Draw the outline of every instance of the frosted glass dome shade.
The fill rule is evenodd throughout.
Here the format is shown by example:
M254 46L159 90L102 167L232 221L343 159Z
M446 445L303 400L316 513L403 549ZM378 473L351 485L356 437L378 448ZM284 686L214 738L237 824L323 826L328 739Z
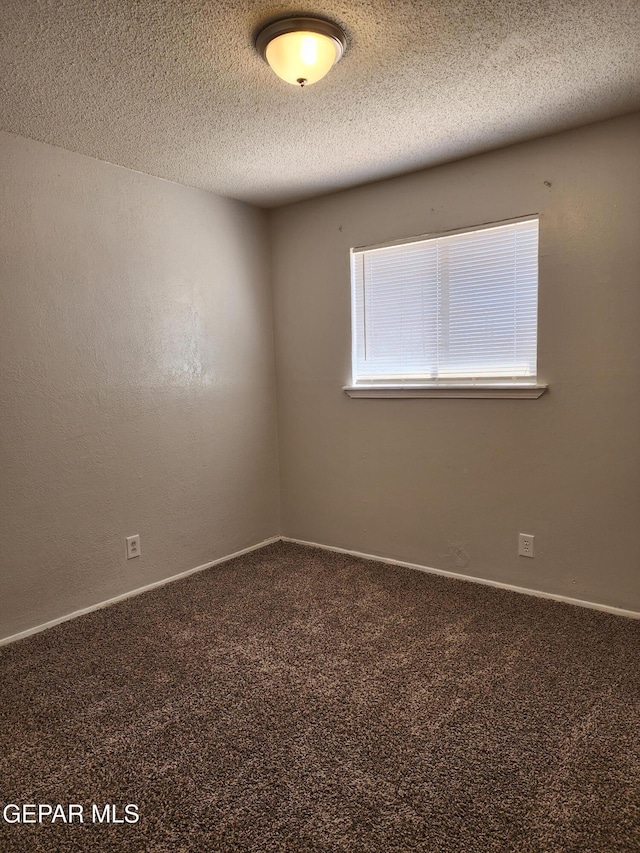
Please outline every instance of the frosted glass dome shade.
M311 85L325 76L339 58L338 44L328 36L309 32L293 32L281 35L271 41L266 49L266 58L273 71L282 79L294 85Z
M346 39L341 29L327 20L308 18L295 18L276 22L264 28L259 34L256 40L256 47L277 75L285 81L293 85L305 86L310 85L323 78L342 55L346 44Z

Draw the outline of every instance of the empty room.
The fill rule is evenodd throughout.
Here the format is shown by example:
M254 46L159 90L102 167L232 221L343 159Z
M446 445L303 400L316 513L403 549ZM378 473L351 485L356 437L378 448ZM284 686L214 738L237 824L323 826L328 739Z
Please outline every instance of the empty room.
M462 0L269 3L265 0L2 0L0 7L0 853L269 853L638 853L640 846L640 8L636 0Z

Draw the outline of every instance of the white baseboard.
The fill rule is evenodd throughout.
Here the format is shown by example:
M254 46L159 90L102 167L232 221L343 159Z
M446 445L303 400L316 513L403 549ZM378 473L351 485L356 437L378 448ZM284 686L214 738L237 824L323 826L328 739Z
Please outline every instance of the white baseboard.
M83 615L109 606L116 603L168 584L193 574L207 569L264 547L275 542L280 541L281 537L274 536L257 544L172 576L160 580L93 605L81 609L13 635L0 639L0 646L4 646Z
M281 541L294 543L323 550L341 553L386 564L399 566L427 573L434 574L507 590L535 597L549 599L573 605L634 619L640 619L640 612L628 610L594 602L591 602L533 589L525 588L510 584L439 569L342 548L324 545L303 540L282 536Z
M210 568L279 541L288 542L327 551L345 554L380 563L399 566L423 572L471 582L541 598L549 599L629 618L640 619L640 612L633 611L533 589L525 588L502 582L485 579L375 555L283 536L275 536L254 545L175 575L160 580L112 598L87 607L7 637L0 639L0 647L14 642L78 617L163 586L190 575Z

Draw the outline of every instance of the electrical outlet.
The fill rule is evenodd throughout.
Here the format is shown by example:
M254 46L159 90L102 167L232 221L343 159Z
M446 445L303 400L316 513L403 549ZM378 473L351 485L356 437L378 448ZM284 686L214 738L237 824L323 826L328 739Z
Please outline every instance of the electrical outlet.
M520 556L532 558L534 557L534 535L522 533L520 533L518 543L518 555Z
M140 538L139 534L134 535L126 538L126 549L127 559L132 559L132 558L140 556Z

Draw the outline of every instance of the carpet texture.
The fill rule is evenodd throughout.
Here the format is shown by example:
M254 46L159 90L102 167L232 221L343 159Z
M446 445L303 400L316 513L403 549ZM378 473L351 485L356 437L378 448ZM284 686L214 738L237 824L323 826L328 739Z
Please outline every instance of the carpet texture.
M634 621L499 590L279 542L173 584L66 623L0 650L0 804L81 804L84 823L9 824L0 817L1 853L145 851L301 851L484 853L491 851L526 853L640 851L640 625ZM111 804L122 821L126 804L138 805L138 823L93 823L92 804Z

